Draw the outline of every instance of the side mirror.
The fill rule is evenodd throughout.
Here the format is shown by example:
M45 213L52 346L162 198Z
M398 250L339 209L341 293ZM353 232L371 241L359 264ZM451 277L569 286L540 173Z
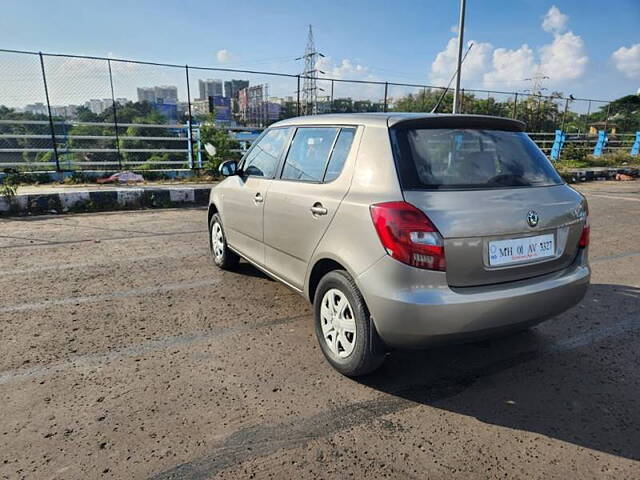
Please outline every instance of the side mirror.
M219 167L219 172L221 175L226 177L236 175L238 172L238 162L235 160L229 160L223 162Z

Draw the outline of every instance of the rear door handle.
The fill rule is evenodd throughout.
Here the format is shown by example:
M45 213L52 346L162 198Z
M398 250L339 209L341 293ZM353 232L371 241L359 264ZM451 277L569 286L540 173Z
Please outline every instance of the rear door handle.
M259 204L259 203L263 203L263 198L261 194L259 192L255 194L254 199L254 203Z
M314 216L319 215L325 215L329 212L328 211L325 207L323 207L321 203L317 202L310 209L311 212Z

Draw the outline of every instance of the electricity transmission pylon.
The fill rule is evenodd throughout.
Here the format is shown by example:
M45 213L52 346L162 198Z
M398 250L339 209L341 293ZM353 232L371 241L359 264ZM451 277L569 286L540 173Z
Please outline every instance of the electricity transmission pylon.
M324 57L324 55L316 50L313 36L312 25L308 26L308 39L304 55L295 60L304 60L305 64L303 74L302 72L303 82L301 100L301 114L308 115L317 113L317 94L319 89L317 85L318 73L325 73L315 68L319 57Z
M542 90L546 90L542 86L544 81L551 78L545 74L539 66L535 73L532 77L523 79L531 82L531 93L534 95L541 95Z

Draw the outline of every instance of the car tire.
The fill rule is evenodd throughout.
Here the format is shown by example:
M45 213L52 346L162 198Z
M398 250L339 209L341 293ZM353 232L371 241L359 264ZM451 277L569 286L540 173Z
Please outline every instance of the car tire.
M370 373L380 367L386 357L386 351L376 331L363 298L353 279L345 270L335 270L326 274L320 281L314 296L314 310L316 333L322 351L329 363L338 371L346 376L355 377Z
M240 257L229 249L220 217L216 212L211 218L209 224L209 244L212 258L215 264L220 268L226 270L232 270L236 268L239 262Z

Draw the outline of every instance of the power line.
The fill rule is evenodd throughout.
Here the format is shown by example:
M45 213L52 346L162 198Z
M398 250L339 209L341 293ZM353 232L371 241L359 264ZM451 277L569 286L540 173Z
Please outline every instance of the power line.
M225 67L242 66L247 65L272 64L280 64L284 63L293 62L297 60L296 56L292 55L288 56L285 56L269 58L247 59L245 60L240 58L235 60L234 62L224 63Z

